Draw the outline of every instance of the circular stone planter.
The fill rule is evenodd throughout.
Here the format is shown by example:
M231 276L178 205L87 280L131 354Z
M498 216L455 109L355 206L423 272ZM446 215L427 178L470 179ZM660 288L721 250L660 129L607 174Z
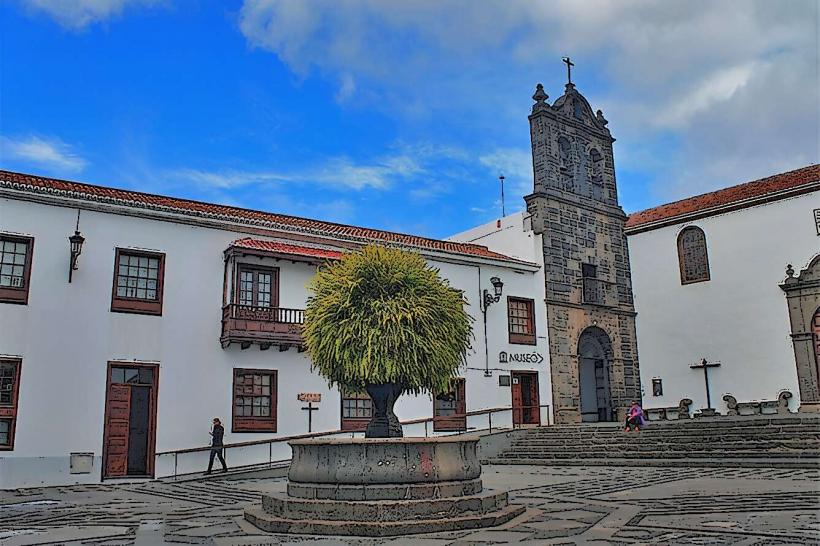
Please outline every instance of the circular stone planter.
M277 533L372 536L390 536L495 526L506 522L525 511L523 506L509 505L507 492L484 491L480 480L481 466L476 453L478 437L452 436L435 438L341 439L313 439L290 442L294 454L289 468L287 493L264 494L262 504L245 509L245 519L266 531Z
M288 475L289 482L325 484L415 484L470 480L480 477L481 466L476 453L478 437L440 437L436 438L340 439L294 441L290 443L293 453Z

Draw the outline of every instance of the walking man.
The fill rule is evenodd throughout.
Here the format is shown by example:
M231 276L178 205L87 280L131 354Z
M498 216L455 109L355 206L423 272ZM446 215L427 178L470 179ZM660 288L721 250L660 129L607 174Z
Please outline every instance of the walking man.
M208 468L206 474L211 474L215 456L218 456L223 468L223 472L227 472L227 467L222 453L223 449L223 443L224 429L219 418L214 418L212 431L209 433L212 437L211 443L210 458Z

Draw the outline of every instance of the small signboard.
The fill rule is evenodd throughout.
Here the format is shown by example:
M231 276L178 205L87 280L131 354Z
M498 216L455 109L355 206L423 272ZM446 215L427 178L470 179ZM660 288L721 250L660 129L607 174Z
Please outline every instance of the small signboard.
M321 393L298 393L297 399L302 402L317 403L321 402Z
M820 208L816 209L815 208L813 212L814 214L814 218L816 226L817 234L820 235Z

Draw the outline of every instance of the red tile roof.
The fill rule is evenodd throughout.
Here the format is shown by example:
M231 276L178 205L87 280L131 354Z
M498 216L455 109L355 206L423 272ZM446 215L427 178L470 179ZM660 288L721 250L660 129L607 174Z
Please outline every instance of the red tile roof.
M9 171L0 170L0 185L28 192L66 196L73 198L102 202L138 208L152 208L183 214L244 223L287 231L311 232L318 235L365 242L378 242L458 254L475 256L532 265L528 262L494 252L482 245L446 241L381 230L358 227L286 215L170 197L94 185Z
M249 237L234 241L231 246L236 247L255 250L259 250L281 254L336 260L340 259L344 254L343 252L334 250L296 245L274 241L255 239Z
M817 185L820 189L820 163L799 169L685 199L631 214L626 224L627 231L642 231L668 224L682 222L693 217L702 217L759 204L763 200L789 196L801 190L812 191L812 186Z

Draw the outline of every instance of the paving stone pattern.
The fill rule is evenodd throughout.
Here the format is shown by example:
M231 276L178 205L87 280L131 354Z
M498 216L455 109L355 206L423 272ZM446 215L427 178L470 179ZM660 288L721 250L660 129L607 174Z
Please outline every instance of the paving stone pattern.
M185 544L242 545L255 546L280 544L357 545L448 545L459 546L515 543L537 545L604 544L627 545L657 544L682 545L795 545L820 544L820 469L645 467L638 463L631 467L493 465L484 467L483 477L486 488L511 490L511 502L527 505L525 513L499 528L379 539L265 535L242 519L244 507L259 503L262 491L285 491L285 478L235 478L230 476L174 482L62 487L0 492L0 546L18 546L36 544L81 544L98 546Z

